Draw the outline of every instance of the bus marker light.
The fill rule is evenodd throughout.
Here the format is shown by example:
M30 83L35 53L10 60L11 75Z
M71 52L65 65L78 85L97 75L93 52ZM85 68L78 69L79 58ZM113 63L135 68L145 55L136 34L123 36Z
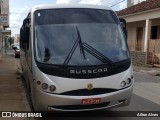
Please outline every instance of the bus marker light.
M135 76L131 75L131 79L135 78L133 77Z
M37 85L40 85L42 83L39 81L37 81Z

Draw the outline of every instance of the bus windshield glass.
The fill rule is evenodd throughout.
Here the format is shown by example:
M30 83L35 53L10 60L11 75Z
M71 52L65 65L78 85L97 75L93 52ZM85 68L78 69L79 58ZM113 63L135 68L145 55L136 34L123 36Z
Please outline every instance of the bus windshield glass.
M129 58L129 54L124 35L122 29L114 12L109 10L94 9L74 8L67 8L63 9L49 9L39 10L35 11L34 16L34 30L35 48L35 52L36 60L41 63L57 65L83 66L89 66L107 64L111 64L125 60Z

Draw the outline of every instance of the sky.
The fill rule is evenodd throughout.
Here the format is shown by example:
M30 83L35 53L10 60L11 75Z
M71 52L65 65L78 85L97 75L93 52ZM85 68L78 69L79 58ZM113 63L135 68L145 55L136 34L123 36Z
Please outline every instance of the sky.
M126 8L126 0L9 0L10 2L10 11L9 24L10 24L8 29L11 30L12 34L13 37L15 34L19 34L19 31L22 24L23 20L27 15L30 10L34 5L43 4L71 4L69 3L76 4L95 4L108 6L112 8L114 10L120 10ZM118 3L120 4L117 4Z

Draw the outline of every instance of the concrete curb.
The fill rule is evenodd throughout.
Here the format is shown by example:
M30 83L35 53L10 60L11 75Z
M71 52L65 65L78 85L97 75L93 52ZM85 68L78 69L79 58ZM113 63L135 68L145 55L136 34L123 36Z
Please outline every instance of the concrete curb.
M160 76L160 71L154 70L140 70L134 69L133 71L142 73L149 74L155 76Z
M145 73L156 76L160 76L160 71L154 70L146 71L148 70L140 70L140 72Z

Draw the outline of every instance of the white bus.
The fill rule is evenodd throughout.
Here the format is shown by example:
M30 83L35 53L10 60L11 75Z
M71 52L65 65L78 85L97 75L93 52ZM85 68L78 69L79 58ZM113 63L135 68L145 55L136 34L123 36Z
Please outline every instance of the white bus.
M36 110L49 111L79 111L103 109L114 107L117 107L129 105L132 94L133 86L133 76L131 59L127 45L127 41L119 20L115 12L105 6L91 5L40 5L34 6L24 21L20 31L20 44L21 48L20 59L24 76L28 91L30 95L34 109Z

